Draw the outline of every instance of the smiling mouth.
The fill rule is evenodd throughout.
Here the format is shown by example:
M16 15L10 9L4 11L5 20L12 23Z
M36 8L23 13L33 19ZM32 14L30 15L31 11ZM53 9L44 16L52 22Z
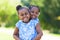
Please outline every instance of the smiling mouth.
M28 18L24 18L24 21L27 21Z
M28 18L23 18L26 20Z
M27 23L28 23L29 19L28 21L28 18L24 18L24 22Z

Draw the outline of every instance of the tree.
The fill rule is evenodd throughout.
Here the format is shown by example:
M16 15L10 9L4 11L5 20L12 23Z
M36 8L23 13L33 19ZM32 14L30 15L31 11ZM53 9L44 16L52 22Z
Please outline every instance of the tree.
M60 0L43 0L45 1L41 0L30 0L26 1L28 0L24 1L24 0L21 1L24 5L29 4L29 5L33 4L34 5L38 5L40 7L41 11L40 13L42 14L39 16L39 18L43 29L47 29L51 31L52 32L56 33L60 33L60 20L58 20L60 17ZM22 2L22 1L23 1L24 2Z
M2 24L5 24L4 27L10 27L13 26L14 28L16 21L17 23L18 18L16 14L16 5L20 3L21 2L17 2L19 1L17 0L10 1L12 0L4 0L0 1L0 26L2 26ZM13 4L13 1L15 2ZM7 26L5 26L5 25L6 25Z
M54 32L54 33L60 33L59 31L60 31L60 25L59 24L60 24L59 22L60 22L60 20L57 19L58 16L60 16L60 11L59 10L60 10L60 0L49 0L50 1L46 0L44 1L44 7L42 12L44 16L45 23L48 24L48 26L46 25L46 27L52 32ZM50 25L50 26L49 26Z

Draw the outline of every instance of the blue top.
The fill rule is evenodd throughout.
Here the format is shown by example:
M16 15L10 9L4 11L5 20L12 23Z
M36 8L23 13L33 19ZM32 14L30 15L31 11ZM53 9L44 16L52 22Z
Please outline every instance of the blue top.
M37 18L32 19L36 21L39 22L39 19Z
M19 36L20 40L33 40L33 38L35 38L37 34L36 28L36 24L39 22L36 20L31 20L27 23L22 22L22 20L19 20L16 24L16 26L19 30Z

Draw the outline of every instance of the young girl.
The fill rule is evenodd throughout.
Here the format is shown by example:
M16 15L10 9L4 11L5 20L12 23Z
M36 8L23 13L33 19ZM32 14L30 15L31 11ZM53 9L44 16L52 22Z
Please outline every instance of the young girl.
M39 11L40 13L40 8L38 6L32 5L29 7L31 14L31 18L36 20L39 21L38 16L40 15Z
M40 38L40 34L41 36L40 28L38 31L39 26L38 24L36 28L36 25L38 22L34 20L30 20L30 16L29 9L24 7L22 7L19 5L15 8L17 8L18 16L20 20L16 23L16 27L14 31L13 38L14 36L15 40L39 40ZM19 33L19 37L17 36ZM37 35L37 33L38 33L38 34Z
M38 33L41 33L35 38L39 40L40 38L41 40L41 38L43 34L40 28L40 25L38 17L40 15L39 11L40 13L40 8L38 6L32 5L29 7L31 14L31 19L32 19L38 22L36 26L36 29ZM40 31L39 32L39 30L40 30ZM39 38L38 37L39 35Z

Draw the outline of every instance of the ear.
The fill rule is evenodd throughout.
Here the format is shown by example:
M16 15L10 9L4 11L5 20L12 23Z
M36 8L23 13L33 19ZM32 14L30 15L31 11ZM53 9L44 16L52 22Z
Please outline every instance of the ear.
M19 20L20 18L18 14L16 14L18 18Z
M39 17L40 13L40 11L38 15Z

